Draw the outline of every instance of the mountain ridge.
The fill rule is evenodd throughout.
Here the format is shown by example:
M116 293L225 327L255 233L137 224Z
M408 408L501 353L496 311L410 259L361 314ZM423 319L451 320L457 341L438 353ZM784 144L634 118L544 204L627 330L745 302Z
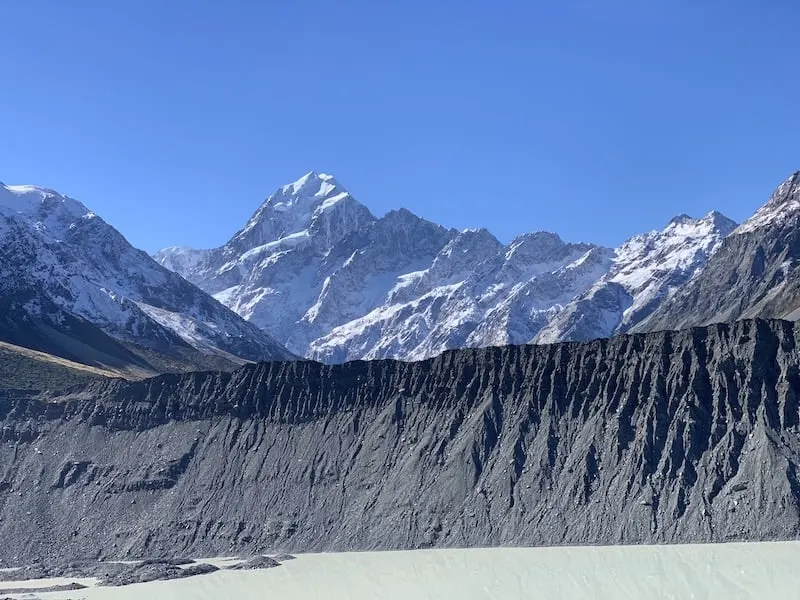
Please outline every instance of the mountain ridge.
M154 262L78 201L37 186L4 186L0 190L0 234L6 262L15 266L0 276L7 295L5 319L0 318L0 338L15 344L34 339L35 349L100 366L149 368L141 350L156 345L178 349L180 367L156 360L155 371L226 363L265 358L255 347L268 348L274 358L302 357L334 363L357 359L423 359L453 348L579 340L758 316L800 318L800 290L793 287L791 275L800 260L788 221L800 220L800 172L793 173L752 217L739 226L715 210L696 220L682 213L669 221L664 229L634 236L617 248L566 242L553 232L531 232L502 245L487 229L454 230L428 221L401 207L377 218L331 176L312 171L268 196L227 244L207 251L175 246L158 252ZM225 325L213 324L189 307L177 311L162 303L173 287L190 293L180 278L162 282L173 270L210 295L222 306L209 310L224 317ZM75 337L94 340L101 352L88 348ZM74 283L88 273L94 281L88 286ZM748 305L735 305L744 296L753 296ZM232 343L236 353L216 347ZM197 362L197 352L214 360ZM116 273L115 283L103 272Z
M746 318L761 317L797 320L800 316L800 286L797 282L800 275L800 235L797 228L800 223L800 172L795 172L774 191L767 203L726 238L699 276L679 290L672 298L636 327L638 331L703 325Z
M556 232L531 232L503 245L485 229L460 231L439 227L401 207L377 219L331 176L311 172L293 183L282 186L259 206L244 228L221 247L209 250L165 249L155 254L157 261L172 268L247 319L255 323L299 355L331 363L363 358L396 358L415 360L433 356L449 348L588 338L626 332L698 271L735 224L715 210L699 220L680 215L669 222L659 238L656 232L633 237L616 250L590 244L564 242ZM625 266L620 253L640 238L640 249L629 261L674 262L666 274L651 266L652 290L628 283L618 284ZM323 237L313 229L311 214L332 197L349 200L355 208L343 214L348 224ZM695 234L673 235L678 241L667 240L669 229L696 228ZM245 244L246 232L260 231L253 244ZM591 326L584 324L587 315L598 314ZM617 317L611 317L608 304L616 304ZM582 323L575 324L575 311L581 312ZM605 279L610 280L604 289L596 289ZM678 247L683 243L694 246L688 250ZM295 208L300 216L286 216ZM608 274L617 269L616 280Z

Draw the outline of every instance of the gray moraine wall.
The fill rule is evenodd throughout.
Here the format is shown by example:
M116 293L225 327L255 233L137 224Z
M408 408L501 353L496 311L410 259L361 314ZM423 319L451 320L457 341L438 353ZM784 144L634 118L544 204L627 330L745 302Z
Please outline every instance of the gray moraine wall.
M373 361L327 366L312 362L262 363L227 373L165 375L144 381L98 380L59 396L4 393L0 398L0 557L5 565L60 559L222 555L234 553L520 545L662 543L792 539L800 533L800 409L799 330L790 322L753 320L682 331L644 334L590 342L451 351L424 362Z

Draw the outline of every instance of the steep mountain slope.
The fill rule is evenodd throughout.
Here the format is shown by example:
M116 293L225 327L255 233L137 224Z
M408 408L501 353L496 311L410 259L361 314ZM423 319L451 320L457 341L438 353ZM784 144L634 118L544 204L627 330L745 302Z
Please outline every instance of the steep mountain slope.
M0 339L79 362L116 368L130 366L159 372L167 363L178 367L219 366L254 360L291 357L289 353L266 334L172 272L160 266L145 253L132 247L121 234L77 201L38 186L0 186Z
M542 232L522 235L505 247L486 230L453 231L442 228L401 209L377 219L330 176L311 172L292 184L283 186L265 201L242 230L223 247L211 250L168 248L157 253L156 260L179 273L301 355L333 364L354 359L397 358L415 360L433 356L447 349L530 342L545 327L547 340L582 339L625 330L695 274L732 225L717 213L697 222L682 216L663 232L636 237L616 252L589 244L567 244L554 234ZM598 308L606 294L620 286L616 324Z
M571 301L535 338L535 343L551 343L563 340L588 340L626 332L647 317L678 290L698 275L722 242L736 228L736 223L717 212L713 212L700 219L693 219L685 215L674 218L663 231L656 231L633 237L617 249L611 268L588 291Z
M245 552L591 543L646 543L794 539L800 532L800 382L797 328L789 322L745 321L702 329L621 337L584 343L461 350L419 363L380 361L327 366L307 361L250 365L234 372L167 375L139 382L102 381L62 396L0 396L0 556L4 564L26 562L36 557L85 558L170 555L215 555Z
M639 331L675 328L756 317L784 318L794 320L800 318L800 171L781 184L766 204L725 239L702 272L637 327Z

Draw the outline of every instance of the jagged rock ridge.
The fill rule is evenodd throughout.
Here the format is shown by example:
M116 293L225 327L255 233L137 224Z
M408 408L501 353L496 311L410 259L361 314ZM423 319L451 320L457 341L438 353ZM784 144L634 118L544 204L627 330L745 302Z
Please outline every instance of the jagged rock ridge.
M418 363L379 361L327 366L311 362L258 364L229 373L166 375L139 382L101 380L62 396L5 396L0 406L0 557L7 563L48 556L111 557L449 546L687 542L788 539L800 534L800 435L798 331L792 322L744 321L686 331L627 336L584 343L458 350Z

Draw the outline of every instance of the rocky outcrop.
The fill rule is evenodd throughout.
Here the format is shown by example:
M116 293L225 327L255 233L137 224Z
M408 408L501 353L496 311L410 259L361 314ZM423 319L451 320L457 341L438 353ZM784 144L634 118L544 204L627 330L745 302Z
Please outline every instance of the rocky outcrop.
M311 362L248 365L234 372L166 375L138 382L103 379L59 396L4 395L0 408L0 556L5 564L41 557L97 558L220 554L445 546L691 542L795 538L800 532L800 438L798 332L792 322L744 321L733 324L580 343L460 350L418 363L379 361L327 366Z

